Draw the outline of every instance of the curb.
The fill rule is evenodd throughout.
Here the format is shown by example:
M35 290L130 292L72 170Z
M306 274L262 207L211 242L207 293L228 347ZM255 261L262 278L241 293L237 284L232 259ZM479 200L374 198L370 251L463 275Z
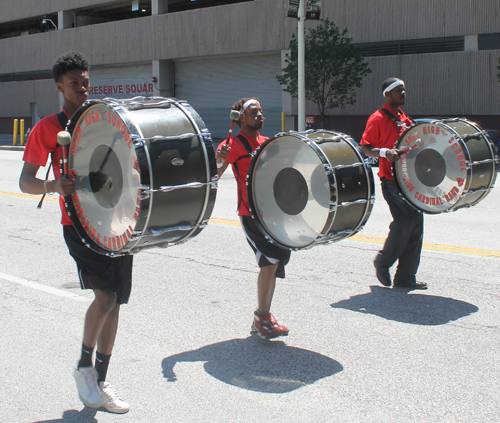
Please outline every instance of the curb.
M24 151L25 146L10 146L0 145L0 150L4 150L19 151Z

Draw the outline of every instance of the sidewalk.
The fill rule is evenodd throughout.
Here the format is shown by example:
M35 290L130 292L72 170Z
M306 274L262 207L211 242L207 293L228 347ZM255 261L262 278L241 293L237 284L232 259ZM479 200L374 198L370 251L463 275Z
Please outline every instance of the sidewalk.
M4 150L23 151L25 147L20 145L20 139L18 134L17 146L13 146L13 135L11 134L0 134L0 150Z

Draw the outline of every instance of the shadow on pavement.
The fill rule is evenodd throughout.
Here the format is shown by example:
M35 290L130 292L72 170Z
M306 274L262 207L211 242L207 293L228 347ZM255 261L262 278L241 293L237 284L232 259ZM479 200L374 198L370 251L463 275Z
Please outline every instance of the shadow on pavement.
M206 346L199 349L178 354L163 359L162 366L164 377L171 381L177 380L174 371L174 366L180 362L205 362L204 367L207 372L214 377L228 384L248 390L269 393L285 393L313 383L321 379L340 372L344 369L341 364L330 358L314 352L289 346L281 341L262 341L256 336L251 336L245 339L234 339Z
M98 410L86 407L80 411L76 410L68 410L63 413L62 418L58 419L50 420L37 421L32 423L96 423L99 421L95 417Z
M426 294L409 293L409 291L404 289L390 289L377 286L371 286L371 292L354 296L348 299L331 304L331 308L341 308L362 313L376 315L386 319L405 323L421 325L442 325L462 318L478 311L478 307L466 302L445 297L434 296Z

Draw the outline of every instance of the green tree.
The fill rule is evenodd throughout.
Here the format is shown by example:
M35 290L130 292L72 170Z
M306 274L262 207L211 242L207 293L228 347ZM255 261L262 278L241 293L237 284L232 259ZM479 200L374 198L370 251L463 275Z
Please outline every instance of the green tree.
M320 25L313 29L309 30L304 39L305 49L305 97L317 105L324 126L324 119L328 111L337 108L343 108L347 105L353 105L356 100L356 88L361 87L363 78L371 71L360 49L351 44L352 38L346 37L347 29L341 30L327 18L322 20ZM286 67L282 69L282 75L276 76L280 85L285 86L284 91L290 93L293 97L298 97L298 47L297 38L294 33L289 45L290 53L285 56Z

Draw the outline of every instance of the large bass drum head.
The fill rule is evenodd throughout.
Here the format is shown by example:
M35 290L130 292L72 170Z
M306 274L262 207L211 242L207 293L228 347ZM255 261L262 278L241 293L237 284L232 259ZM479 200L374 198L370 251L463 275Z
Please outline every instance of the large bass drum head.
M73 195L66 199L68 210L73 223L82 238L95 250L104 254L112 252L117 253L125 247L136 227L138 200L140 184L140 171L135 149L132 142L132 137L137 130L131 122L126 122L118 107L113 108L104 102L92 102L81 107L73 117L69 130L72 134L72 141L70 145L68 161L71 176L75 179L75 186Z
M334 182L332 173L328 174L324 171L324 167L327 163L321 156L321 151L307 143L307 138L297 135L284 135L268 140L258 149L250 167L248 176L249 196L249 203L256 222L261 225L263 230L271 237L270 241L286 248L294 249L303 248L313 243L324 229L325 225L328 220L331 197L330 187Z
M462 196L470 172L467 165L470 160L468 150L460 138L447 126L439 121L430 123L421 123L412 127L403 134L397 144L397 148L402 150L406 153L394 165L395 177L404 196L414 207L423 212L430 213L440 213L451 209Z

